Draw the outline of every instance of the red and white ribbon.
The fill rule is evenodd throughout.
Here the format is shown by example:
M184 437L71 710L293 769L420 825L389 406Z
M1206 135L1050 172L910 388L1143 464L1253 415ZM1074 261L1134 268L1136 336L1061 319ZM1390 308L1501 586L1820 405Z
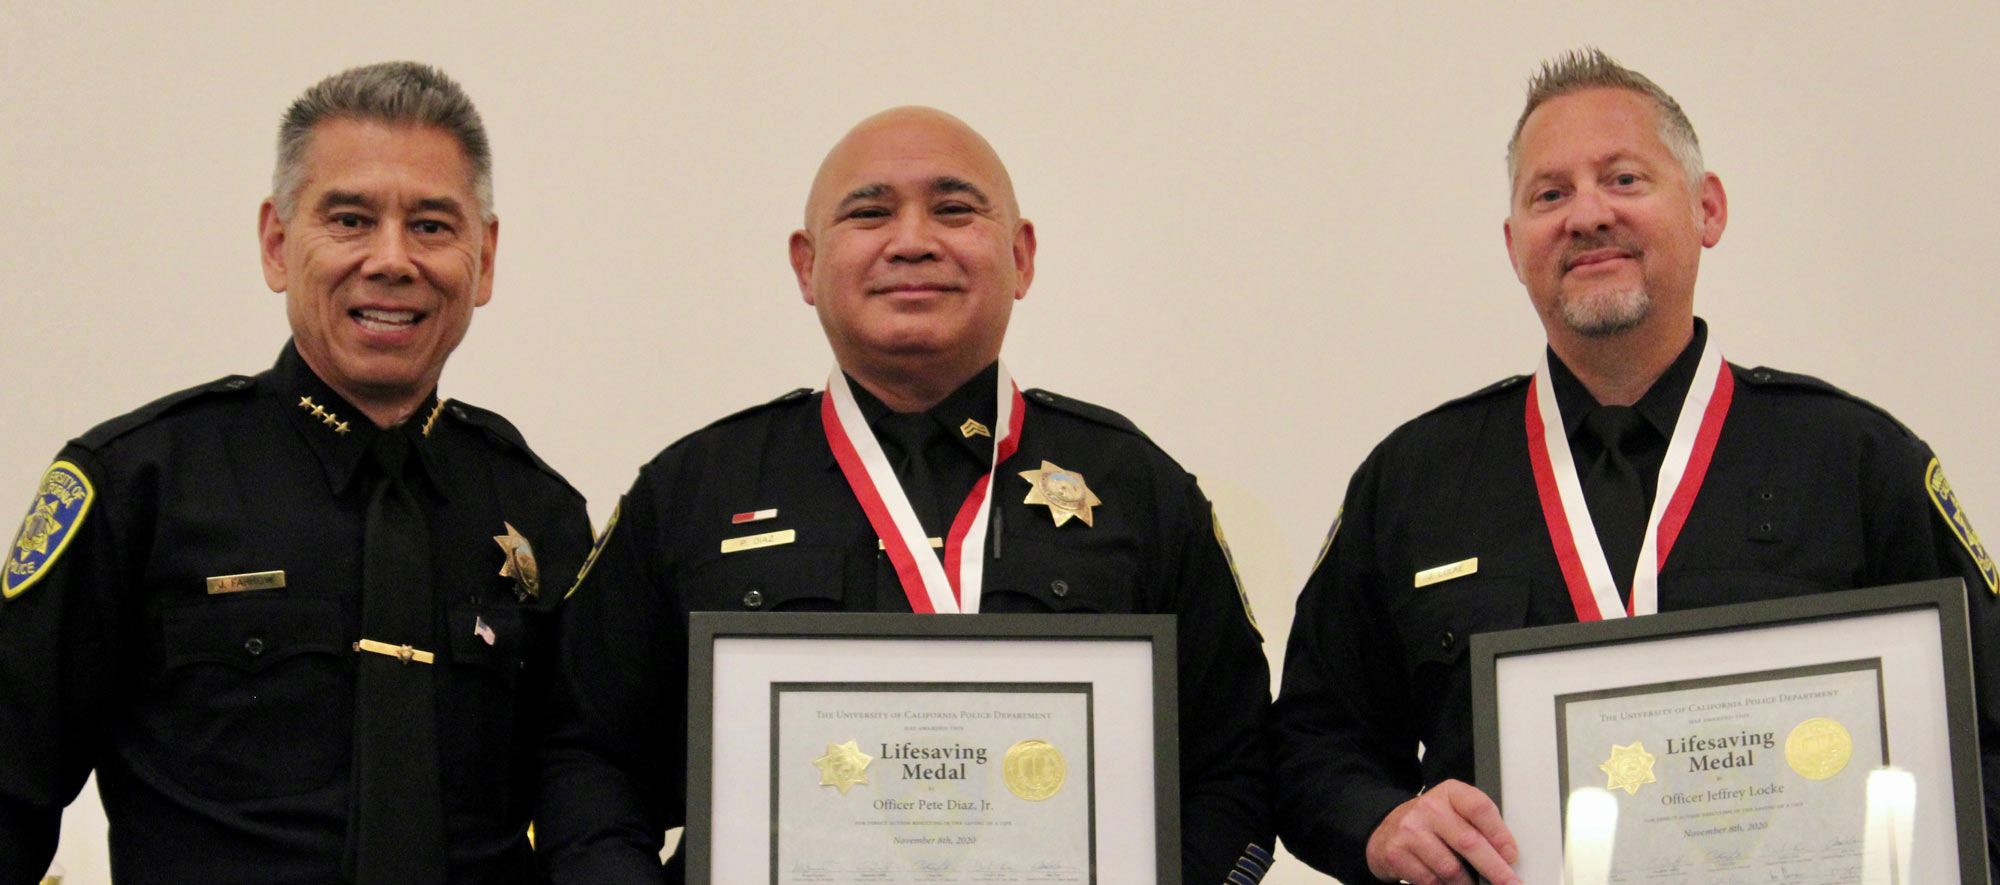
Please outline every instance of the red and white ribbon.
M822 405L822 420L828 442L847 480L889 556L915 613L977 613L981 596L984 547L992 497L994 469L1017 450L1026 405L1003 362L996 372L997 435L988 472L976 481L959 510L945 540L943 563L932 553L924 529L856 401L843 372L836 366L830 377Z
M1546 353L1528 390L1525 419L1528 447L1540 501L1559 563L1579 619L1585 621L1658 612L1658 572L1665 564L1703 482L1733 396L1733 379L1712 340L1706 342L1659 472L1653 506L1631 584L1630 606L1623 605L1588 509L1555 396Z

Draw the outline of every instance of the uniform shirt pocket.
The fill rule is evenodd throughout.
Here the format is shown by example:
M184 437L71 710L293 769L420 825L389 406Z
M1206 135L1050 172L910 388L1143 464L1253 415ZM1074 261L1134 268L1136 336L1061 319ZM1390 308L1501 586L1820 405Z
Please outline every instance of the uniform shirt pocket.
M980 610L986 612L1028 612L1136 613L1144 610L1139 606L1135 568L1121 568L1124 558L1111 552L1075 550L1009 537L1006 557L990 564L983 585Z
M1404 649L1407 667L1414 682L1420 687L1441 687L1448 670L1455 669L1468 653L1472 634L1514 629L1527 625L1529 582L1524 577L1482 576L1458 579L1402 592L1393 615Z
M451 604L446 611L449 656L439 681L441 721L447 751L443 758L443 778L448 804L456 813L503 821L527 814L514 799L514 787L531 781L530 743L517 739L528 726L521 715L519 688L527 645L527 618L536 616L513 603Z
M686 594L687 609L699 611L840 611L844 597L845 561L843 551L834 548L790 545L747 550L723 555L696 568L688 580Z
M351 686L338 609L332 600L307 596L231 595L170 607L162 612L165 671L157 702L145 720L155 737L148 745L166 756L171 775L195 792L226 800L292 795L322 787L344 772L351 747Z

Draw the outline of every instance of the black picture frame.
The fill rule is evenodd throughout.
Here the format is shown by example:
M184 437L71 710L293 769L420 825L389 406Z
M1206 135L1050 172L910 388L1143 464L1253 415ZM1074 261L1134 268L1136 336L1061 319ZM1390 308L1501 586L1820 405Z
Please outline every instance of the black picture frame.
M1529 815L1546 821L1548 811L1535 803L1561 801L1558 796L1516 796L1503 781L1503 767L1519 771L1524 762L1509 753L1539 753L1539 741L1520 741L1537 745L1513 750L1505 742L1508 714L1522 721L1544 714L1532 710L1502 711L1500 698L1547 695L1553 701L1566 688L1502 684L1502 663L1589 650L1622 649L1620 654L1651 655L1653 660L1670 660L1674 642L1724 633L1740 640L1743 648L1765 648L1760 632L1917 612L1934 612L1938 653L1934 662L1942 689L1944 709L1935 712L1942 721L1952 810L1960 883L1988 883L1984 811L1965 585L1959 578L1874 587L1583 623L1552 625L1474 635L1470 641L1476 785L1496 802L1514 830L1524 859L1533 851L1544 857L1563 857L1563 832L1544 827L1517 828L1516 820ZM1882 634L1878 646L1856 648L1852 642L1824 650L1823 660L1754 658L1748 652L1740 668L1728 659L1701 662L1719 674L1816 665L1868 656L1897 640ZM1625 687L1614 680L1596 688L1614 690ZM1542 658L1538 664L1557 665L1560 658ZM1555 704L1542 708L1553 718ZM1524 683L1525 674L1510 678Z
M712 739L716 732L716 641L737 638L776 640L781 644L875 640L936 640L985 646L980 655L1004 659L1011 643L1038 655L1013 672L1048 672L1045 656L1050 643L1145 642L1150 648L1152 803L1150 808L1093 808L1094 816L1148 814L1152 819L1155 879L1163 885L1180 883L1179 755L1175 615L981 614L975 616L863 613L784 613L694 612L690 616L687 764L688 811L682 846L689 881L710 881L715 867L714 843L715 757ZM1116 872L1115 859L1092 858L1094 868ZM1098 691L1130 690L1131 686L1103 685ZM1040 677L1011 680L1030 684L1049 681ZM771 684L797 680L772 679ZM1010 672L1004 664L996 672Z

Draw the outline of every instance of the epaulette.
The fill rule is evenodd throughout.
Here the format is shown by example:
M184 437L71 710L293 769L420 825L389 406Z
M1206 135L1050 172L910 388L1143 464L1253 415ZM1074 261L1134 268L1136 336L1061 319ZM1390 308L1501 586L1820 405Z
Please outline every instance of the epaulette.
M1024 396L1037 402L1084 419L1130 433L1144 439L1150 440L1135 424L1123 415L1105 407L1066 397L1043 389L1035 388L1025 392Z
M704 429L716 427L782 405L791 403L815 393L815 389L802 387L790 391L770 401L752 406L727 415L708 424Z
M1738 379L1759 388L1780 389L1791 389L1833 396L1861 406L1879 415L1907 434L1915 435L1889 412L1869 401L1818 377L1764 367L1746 368L1732 366Z
M526 457L536 468L568 489L580 499L584 497L566 479L538 456L528 445L525 439L514 425L498 413L455 400L447 400L441 403L442 411L455 419L480 430Z
M1502 392L1509 391L1532 379L1532 375L1521 374L1507 377L1466 395L1458 397L1443 403L1431 410L1433 412L1440 411L1454 406L1479 400Z
M254 388L255 380L252 376L231 375L161 397L133 411L101 423L79 437L77 441L88 449L101 448L119 437L162 417L178 407L209 396L246 393Z

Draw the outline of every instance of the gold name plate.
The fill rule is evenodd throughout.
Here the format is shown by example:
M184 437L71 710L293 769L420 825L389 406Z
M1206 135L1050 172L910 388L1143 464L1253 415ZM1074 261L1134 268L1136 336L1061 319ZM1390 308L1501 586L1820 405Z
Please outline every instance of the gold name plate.
M1421 588L1452 579L1476 573L1478 569L1478 558L1474 557L1462 561L1417 572L1414 577L1414 588Z
M286 586L285 572L280 570L262 572L210 577L206 579L207 592L211 595L249 591L281 588Z
M772 546L794 543L797 530L787 529L773 532L722 540L720 547L721 553L726 554Z

